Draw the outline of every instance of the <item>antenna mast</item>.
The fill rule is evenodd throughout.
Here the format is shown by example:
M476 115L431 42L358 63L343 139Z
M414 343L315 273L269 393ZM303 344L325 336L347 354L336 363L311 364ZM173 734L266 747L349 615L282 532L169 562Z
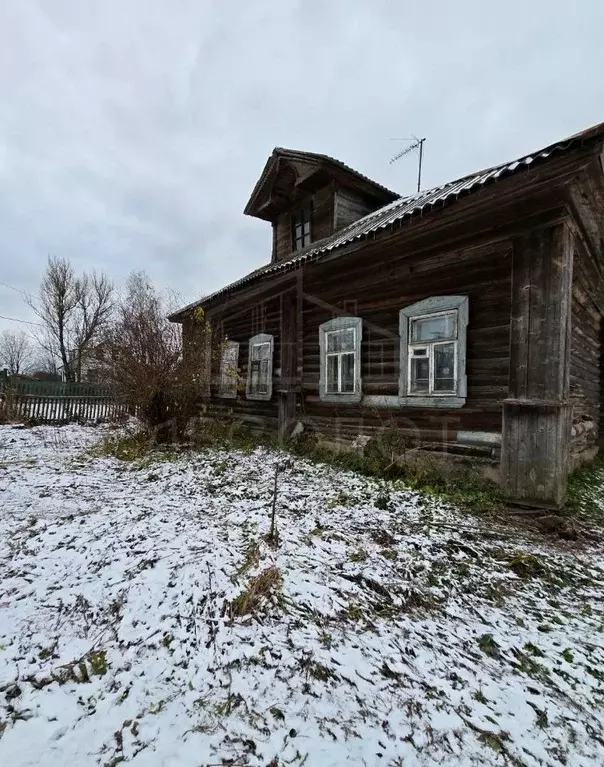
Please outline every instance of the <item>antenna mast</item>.
M423 156L423 145L427 138L418 138L413 136L409 139L394 139L397 140L413 141L413 143L400 152L393 156L390 160L391 165L414 150L419 149L418 175L417 192L419 193L421 189L421 180Z

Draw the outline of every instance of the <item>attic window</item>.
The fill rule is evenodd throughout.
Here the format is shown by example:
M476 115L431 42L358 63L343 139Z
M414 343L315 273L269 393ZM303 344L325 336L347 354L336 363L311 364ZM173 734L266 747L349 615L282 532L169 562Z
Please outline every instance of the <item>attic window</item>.
M292 233L294 250L297 251L302 249L311 243L311 210L309 206L293 214L292 219Z

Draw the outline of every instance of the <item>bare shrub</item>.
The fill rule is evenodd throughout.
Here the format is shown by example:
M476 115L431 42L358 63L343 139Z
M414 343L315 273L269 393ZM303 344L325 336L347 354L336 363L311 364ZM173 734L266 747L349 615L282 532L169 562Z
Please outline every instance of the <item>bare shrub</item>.
M200 309L189 320L197 325L190 341L184 351L180 326L167 320L169 310L166 299L155 290L144 273L132 273L128 279L125 292L118 304L115 321L111 334L111 345L113 353L113 378L125 400L159 443L183 440L189 419L198 414L200 401L209 389L209 379L211 367L211 331Z
M0 389L0 424L12 423L19 420L16 403L15 392L13 387L10 385Z

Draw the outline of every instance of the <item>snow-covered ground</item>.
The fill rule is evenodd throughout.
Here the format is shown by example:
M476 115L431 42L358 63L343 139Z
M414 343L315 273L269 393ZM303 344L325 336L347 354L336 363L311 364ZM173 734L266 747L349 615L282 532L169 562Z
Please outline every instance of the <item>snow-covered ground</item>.
M210 764L283 765L587 765L604 765L604 558L594 544L556 544L464 515L399 487L298 459L279 476L277 507L279 546L267 543L275 462L284 458L268 451L195 453L131 464L95 456L89 450L104 430L72 426L25 429L0 428L0 764L9 766L117 765L199 767Z

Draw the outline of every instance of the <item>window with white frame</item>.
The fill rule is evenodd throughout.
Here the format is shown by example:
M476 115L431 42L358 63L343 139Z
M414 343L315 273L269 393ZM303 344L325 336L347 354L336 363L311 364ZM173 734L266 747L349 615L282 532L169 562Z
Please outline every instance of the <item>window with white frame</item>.
M273 353L274 341L273 336L268 334L259 334L249 339L248 371L247 375L246 394L247 398L253 399L270 400L272 393Z
M360 358L362 334L362 319L357 317L339 317L322 324L319 330L320 356L320 377L319 392L321 400L336 402L358 402L361 398L361 391Z
M466 368L466 330L468 322L468 298L464 296L436 296L416 303L400 311L400 328L401 344L399 398L404 405L427 407L459 407L465 404L467 389Z
M237 394L238 378L239 343L234 341L225 341L222 348L219 387L219 396L225 398L236 398Z

